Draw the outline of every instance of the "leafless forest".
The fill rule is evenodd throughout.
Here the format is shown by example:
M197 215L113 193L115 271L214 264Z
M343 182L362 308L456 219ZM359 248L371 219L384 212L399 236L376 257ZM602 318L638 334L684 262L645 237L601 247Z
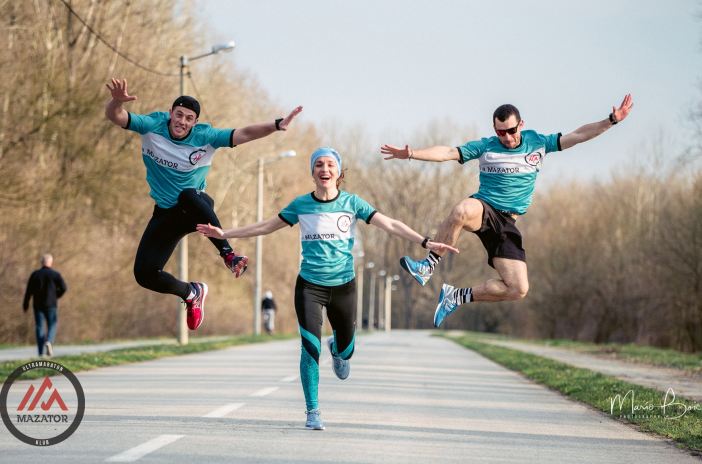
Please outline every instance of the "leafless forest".
M127 108L137 114L166 109L178 93L178 57L209 49L206 27L195 21L188 2L175 13L169 1L74 0L69 4L91 27L86 27L59 1L38 0L23 2L1 1L4 45L0 50L0 63L7 74L0 82L0 160L4 174L0 197L0 301L5 315L0 322L0 343L24 343L33 340L33 317L22 313L21 302L27 279L44 252L51 252L70 289L60 303L59 342L174 334L176 298L143 290L133 281L132 264L138 241L152 211L137 134L116 128L105 119L106 83L111 76L128 78L131 92L139 97ZM529 213L518 221L525 237L531 284L526 300L507 304L475 304L463 308L446 322L449 329L465 328L534 337L570 338L598 342L635 342L692 351L702 350L702 174L698 146L683 155L666 153L653 142L645 159L660 159L659 163L639 162L627 174L607 175L598 183L560 184L538 191ZM273 216L295 196L312 189L307 155L320 144L335 143L348 165L346 188L362 196L384 213L404 221L422 233L431 234L456 201L475 191L478 175L471 165L383 162L375 148L364 143L362 130L331 131L298 121L293 129L241 147L219 150L207 183L224 227L249 224L256 219L256 159L292 148L300 155L266 167L264 217ZM193 64L186 91L204 104L200 119L219 127L234 127L275 119L291 108L278 107L252 77L215 58ZM249 333L252 323L253 265L243 279L233 279L206 238L190 236L190 278L207 281L211 288L204 334ZM424 289L402 276L393 295L393 328L429 328L441 280L468 286L492 275L479 240L465 232L458 245L463 252L442 262L438 275ZM264 287L273 290L279 303L278 327L291 333L297 329L292 299L299 252L297 229L286 229L264 238ZM420 257L423 249L359 223L366 257L390 272L401 274L397 261L404 254ZM445 143L459 134L464 141L478 135L470 128L431 123L411 144ZM234 247L253 257L254 239L235 241ZM167 269L175 272L174 258Z

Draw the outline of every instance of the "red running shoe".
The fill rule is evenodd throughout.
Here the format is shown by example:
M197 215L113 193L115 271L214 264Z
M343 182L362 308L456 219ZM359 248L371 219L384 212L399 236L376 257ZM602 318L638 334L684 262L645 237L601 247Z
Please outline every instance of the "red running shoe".
M236 255L234 251L228 253L223 257L225 266L234 274L236 278L240 277L247 269L248 257L241 255Z
M204 320L204 305L208 290L206 283L192 282L191 284L196 293L194 297L185 301L186 305L186 314L187 324L190 330L196 330L201 325Z

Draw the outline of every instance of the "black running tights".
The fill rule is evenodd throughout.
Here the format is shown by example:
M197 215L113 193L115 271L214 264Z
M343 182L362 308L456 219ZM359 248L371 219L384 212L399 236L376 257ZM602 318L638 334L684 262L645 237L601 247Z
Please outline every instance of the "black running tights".
M172 275L162 270L172 254L179 241L186 235L195 231L197 223L208 223L220 227L220 223L213 209L214 203L213 199L204 192L193 189L185 189L180 193L177 205L166 209L155 206L153 214L143 234L137 250L134 266L134 273L137 283L143 287L161 293L173 294L185 299L190 291L190 285L177 279ZM209 238L223 256L232 250L228 242L224 240Z

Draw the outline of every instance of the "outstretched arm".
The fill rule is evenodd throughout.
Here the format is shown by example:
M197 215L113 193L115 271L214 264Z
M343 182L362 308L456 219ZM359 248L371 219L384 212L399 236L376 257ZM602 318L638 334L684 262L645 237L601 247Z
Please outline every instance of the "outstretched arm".
M627 94L624 98L619 108L613 107L612 112L609 117L601 121L588 124L580 127L574 131L561 137L560 142L561 148L564 150L578 144L592 139L598 136L617 123L623 120L627 117L633 106L633 101L631 94Z
M242 238L253 237L261 235L266 235L282 228L286 226L286 223L277 216L264 221L242 227L225 230L210 224L198 224L195 229L205 236L219 239L232 238Z
M457 147L441 146L435 146L423 149L413 150L407 144L403 148L390 145L383 145L381 148L381 155L388 155L384 160L397 159L415 159L423 161L441 162L451 160L458 160L460 156Z
M256 124L237 129L234 132L232 141L235 146L254 140L265 137L278 130L285 131L294 118L301 112L303 107L299 106L294 109L284 118L277 123L274 121L266 123Z
M374 225L392 234L418 244L422 244L425 238L421 235L402 222L384 215L376 212L371 219L370 224ZM459 253L459 250L449 245L429 240L426 244L426 248L433 251L440 252L450 251L455 253Z
M105 114L108 119L116 125L125 128L129 120L128 112L122 106L124 103L136 100L137 96L131 96L128 94L127 83L126 79L118 79L112 78L111 83L105 84L111 93L111 99L107 104L105 110Z

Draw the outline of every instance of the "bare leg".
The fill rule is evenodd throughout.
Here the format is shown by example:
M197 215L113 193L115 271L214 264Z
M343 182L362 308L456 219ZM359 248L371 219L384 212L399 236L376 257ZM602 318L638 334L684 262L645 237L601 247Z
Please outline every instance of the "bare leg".
M436 241L448 244L454 246L457 242L462 229L469 231L475 231L479 229L482 223L483 207L482 203L478 200L473 198L467 198L455 205L449 215L440 225L436 237ZM444 252L438 254L443 257Z
M492 262L501 279L490 279L472 288L473 301L499 301L518 300L525 297L529 289L527 267L525 262L517 260L495 257Z
M442 242L448 244L455 245L460 235L462 229L473 231L479 230L482 224L482 218L484 209L482 203L478 200L471 198L467 198L455 205L452 209L450 215L440 224L435 241ZM445 252L439 253L432 251L428 253L425 259L417 261L405 256L399 261L402 267L423 286L428 282L432 275L436 266L442 258Z

